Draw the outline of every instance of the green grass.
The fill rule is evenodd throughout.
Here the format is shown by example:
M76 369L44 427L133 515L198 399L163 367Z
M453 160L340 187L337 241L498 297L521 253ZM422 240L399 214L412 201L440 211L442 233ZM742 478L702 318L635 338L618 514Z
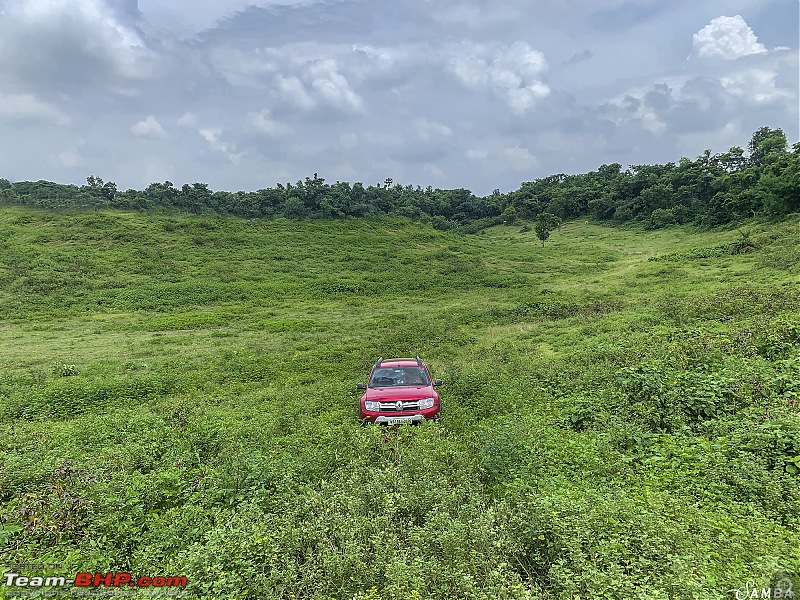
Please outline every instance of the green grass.
M441 232L405 220L269 221L115 212L51 212L6 207L0 214L0 562L36 561L66 565L57 575L80 571L130 571L143 575L186 575L192 598L721 598L751 579L764 585L778 572L800 573L800 291L800 224L751 222L751 252L731 253L740 233L676 228L647 232L580 221L565 223L542 248L534 233L503 225L470 237ZM364 380L375 357L421 354L444 381L442 423L400 429L362 428L355 422L355 382Z

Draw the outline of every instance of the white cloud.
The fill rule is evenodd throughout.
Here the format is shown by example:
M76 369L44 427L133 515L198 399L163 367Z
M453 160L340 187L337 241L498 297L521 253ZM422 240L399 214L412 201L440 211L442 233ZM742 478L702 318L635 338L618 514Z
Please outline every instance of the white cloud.
M413 92L413 86L406 87L405 83L420 76L440 77L443 70L452 74L462 85L478 91L486 91L506 102L515 113L522 114L551 92L543 78L548 68L544 55L522 40L509 44L480 44L468 42L457 45L449 42L405 43L383 46L368 44L294 42L278 46L245 50L225 47L212 50L210 61L225 80L236 86L270 88L278 101L286 108L307 111L331 108L339 112L352 114L365 113L369 90L394 93L399 102Z
M452 134L452 130L447 126L443 124L423 118L418 118L414 120L414 125L420 138L424 141L430 141L450 137Z
M536 102L550 94L550 88L542 79L547 70L547 63L542 52L534 49L526 42L517 41L507 47L463 44L449 61L449 67L452 73L466 86L473 89L489 89L497 96L505 100L514 113L520 114L524 113L534 106Z
M220 149L219 144L219 139L222 132L221 128L210 128L206 129L201 129L197 132L213 147Z
M527 81L534 81L547 71L547 63L543 53L530 47L526 42L518 41L512 44L497 56L494 62L495 68L505 68L520 73L523 78Z
M515 113L519 114L523 113L534 106L537 100L546 96L550 93L549 87L538 82L528 86L518 87L512 87L507 90L508 101L509 105Z
M245 153L237 153L234 144L222 140L221 138L223 131L221 128L204 128L197 131L209 145L213 149L222 153L234 164L238 164Z
M390 74L396 67L401 62L408 58L408 48L404 46L384 47L379 47L371 45L353 44L351 50L353 56L358 62L354 65L354 69L360 77L365 77L378 74L383 75ZM358 59L363 59L363 61L358 61Z
M187 111L180 117L176 121L177 125L187 127L194 127L198 121L198 117L195 113Z
M752 68L744 70L721 77L720 81L725 89L734 96L744 99L749 103L762 104L792 96L788 90L778 88L776 84L778 73L772 70Z
M394 102L405 102L418 93L417 85L409 83L421 77L441 78L442 71L452 74L456 81L471 89L484 92L501 100L517 115L525 114L552 91L544 79L548 66L543 53L524 41L484 44L469 42L459 43L433 41L428 43L404 42L386 45L319 42L295 42L269 47L245 49L229 47L230 42L211 51L211 60L215 70L234 86L269 88L279 104L270 108L305 112L331 109L343 114L366 114L368 101L376 94L394 94Z
M297 77L293 76L289 77L278 75L275 81L279 95L289 106L296 107L302 110L310 110L314 108L317 103L306 90L304 83Z
M70 124L70 119L56 107L41 101L29 94L11 94L7 95L0 93L0 119L14 121L38 122L65 126Z
M288 126L275 120L271 117L271 113L267 108L259 112L250 112L247 116L248 121L259 131L270 136L279 136L287 134L290 130Z
M350 89L347 79L340 73L337 61L331 58L327 58L312 62L308 66L308 77L311 86L317 93L318 97L331 106L346 112L359 112L363 110L363 101L357 94Z
M732 17L721 16L712 20L693 36L693 53L700 57L717 58L732 60L748 55L766 53L767 49L763 44L759 43L755 34L740 14Z
M138 137L150 137L152 138L163 137L165 134L164 130L160 123L152 116L148 116L147 118L136 123L130 129L131 133Z
M488 79L489 64L483 59L473 56L458 56L451 60L451 67L456 76L467 86L478 89L487 85Z
M288 53L284 58L284 72L295 70L294 74L278 74L274 80L274 87L278 98L289 108L307 111L327 107L343 113L358 113L364 110L363 98L351 88L348 80L342 72L338 60L329 56L325 57L309 58L298 65L300 55Z

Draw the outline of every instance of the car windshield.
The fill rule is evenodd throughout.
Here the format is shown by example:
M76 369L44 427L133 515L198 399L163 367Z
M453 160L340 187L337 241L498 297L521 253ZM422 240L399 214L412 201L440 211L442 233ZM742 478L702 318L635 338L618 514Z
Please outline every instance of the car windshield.
M426 385L430 385L427 375L423 369L418 367L397 367L393 368L386 367L377 369L373 372L370 387L412 386Z

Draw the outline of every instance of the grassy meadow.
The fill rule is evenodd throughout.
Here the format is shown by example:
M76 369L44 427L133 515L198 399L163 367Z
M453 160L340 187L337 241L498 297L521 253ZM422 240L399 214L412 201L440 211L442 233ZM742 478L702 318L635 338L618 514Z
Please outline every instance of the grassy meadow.
M323 221L260 220L105 211L65 212L2 208L0 226L0 563L36 562L64 565L56 574L117 571L188 577L191 598L372 599L533 598L729 598L749 580L766 586L777 573L800 574L800 224L795 216L780 223L754 222L739 230L613 228L582 220L566 222L542 248L533 231L515 224L464 236L399 219ZM411 428L362 427L355 421L356 382L364 381L375 358L420 354L442 380L443 420Z

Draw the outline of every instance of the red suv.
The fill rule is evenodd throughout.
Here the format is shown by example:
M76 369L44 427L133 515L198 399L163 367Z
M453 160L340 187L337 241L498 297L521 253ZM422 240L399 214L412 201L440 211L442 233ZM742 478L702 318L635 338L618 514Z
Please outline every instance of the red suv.
M359 382L356 386L358 390L365 390L359 401L359 418L364 423L374 423L392 425L415 423L438 419L441 411L440 397L433 387L443 384L441 380L432 380L427 367L420 358L411 359L407 358L399 358L387 360L380 358L372 368L368 385Z

